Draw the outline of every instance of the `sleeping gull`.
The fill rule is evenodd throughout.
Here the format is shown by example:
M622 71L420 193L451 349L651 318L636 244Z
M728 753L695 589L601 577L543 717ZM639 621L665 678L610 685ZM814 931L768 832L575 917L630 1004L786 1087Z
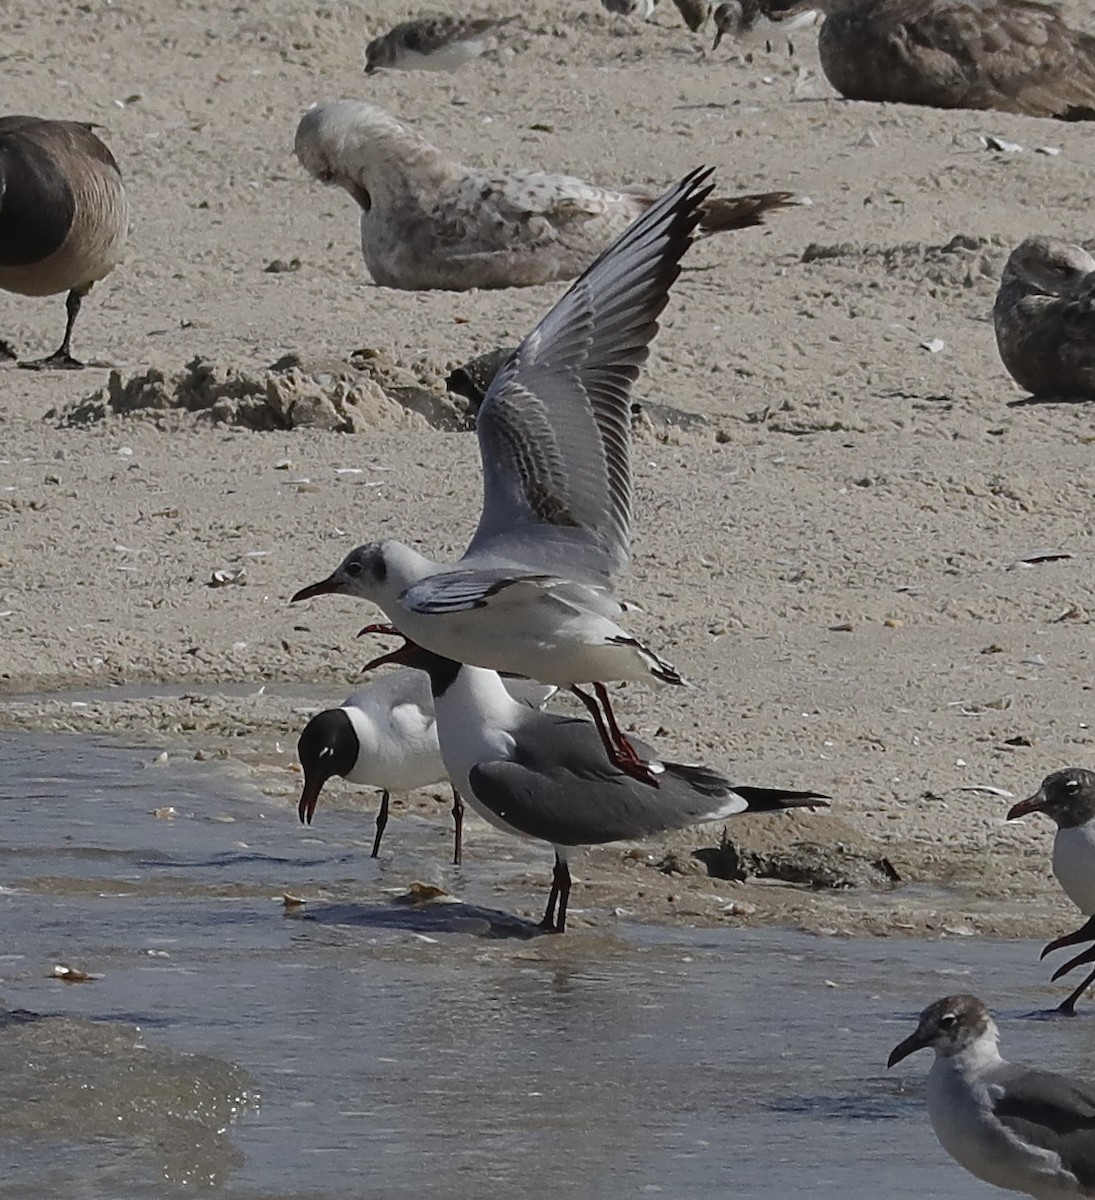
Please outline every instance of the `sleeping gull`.
M365 74L372 74L383 69L406 71L411 70L453 70L492 49L496 42L494 35L500 28L515 21L516 17L466 17L455 15L441 15L410 20L397 25L387 33L374 39L365 48Z
M1057 826L1052 853L1053 873L1065 894L1089 920L1076 932L1054 940L1043 949L1041 957L1060 949L1087 941L1095 941L1095 773L1081 768L1067 768L1048 775L1034 794L1014 805L1007 814L1008 821L1039 812L1051 818ZM1074 1015L1076 1003L1095 979L1094 971L1057 1008L1063 1015ZM1095 950L1087 950L1054 973L1054 980L1078 966L1095 961Z
M424 647L460 661L572 688L594 712L593 699L572 685L592 682L606 713L605 744L614 760L648 778L649 773L616 725L603 681L656 679L673 685L684 682L678 671L617 624L626 607L615 595L612 580L629 564L631 527L630 394L700 217L701 206L711 190L710 170L697 170L676 185L615 241L567 291L498 371L479 410L476 427L483 470L483 505L478 527L461 560L449 565L432 561L405 544L387 539L352 549L330 576L295 593L294 602L333 592L365 599L380 607L399 632Z
M998 1051L998 1029L984 1003L970 994L943 997L923 1010L916 1031L892 1050L887 1066L891 1067L919 1049L932 1048L936 1055L927 1079L927 1105L930 1122L944 1150L971 1174L995 1186L1046 1200L1095 1196L1095 1087L1071 1077L1007 1062Z
M67 320L62 344L48 357L19 365L34 369L83 367L70 353L71 334L84 296L121 261L128 228L128 205L117 162L89 124L14 115L0 118L0 288L25 296L44 296L67 292ZM16 358L14 350L0 341L0 357Z
M601 188L572 177L516 169L467 167L436 148L416 132L370 102L341 100L314 106L303 117L296 132L295 151L304 168L319 181L343 187L361 207L361 249L367 268L377 285L402 289L470 289L536 285L573 278L624 229L651 207L657 197L640 190ZM707 200L699 227L706 234L761 224L765 213L790 203L791 192L775 192Z
M377 857L389 814L390 793L426 787L448 780L438 744L431 691L426 677L419 670L405 669L390 674L351 694L339 707L321 711L310 719L298 739L298 756L305 779L298 807L300 822L310 825L323 787L330 778L337 775L352 783L381 788L382 796L371 857ZM520 703L541 706L556 689L525 680L506 679L505 689ZM453 788L454 864L461 864L463 806L458 792Z
M827 807L827 798L818 793L736 785L709 767L661 761L651 747L636 742L636 749L658 774L661 786L655 791L606 762L599 733L590 721L532 709L511 697L497 672L453 662L408 643L369 665L395 661L427 672L434 700L441 755L454 785L483 818L504 832L550 843L556 852L553 880L542 929L564 932L571 881L566 853L571 848L646 837L691 825L723 820L740 813L780 811L800 807Z
M1095 36L1069 28L1055 7L1035 0L761 0L766 13L772 17L814 6L828 14L820 30L818 46L821 65L831 85L846 99L999 111L1072 120L1095 118Z
M1002 362L1014 380L1033 395L1095 399L1095 259L1079 246L1047 236L1030 236L1011 252L1004 270L993 311L996 340Z

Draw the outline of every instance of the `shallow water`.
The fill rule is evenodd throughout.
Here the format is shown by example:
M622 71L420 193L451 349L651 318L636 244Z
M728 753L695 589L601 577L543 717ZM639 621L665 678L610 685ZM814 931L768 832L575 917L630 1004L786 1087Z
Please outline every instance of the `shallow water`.
M814 1197L987 1196L990 1191L945 1159L927 1125L919 1091L929 1055L919 1055L888 1075L884 1060L923 1004L950 991L973 990L996 1006L1009 1056L1095 1076L1095 1020L1033 1021L1022 1017L1058 1000L1032 942L821 939L782 931L652 929L628 925L545 938L491 906L496 865L469 846L467 869L434 868L469 903L417 909L393 903L383 888L414 877L416 864L442 864L448 830L415 820L392 821L385 860L368 861L371 821L331 808L309 831L227 771L186 763L149 766L155 752L93 737L0 735L0 1198L204 1196L335 1199L365 1196L486 1200L519 1197L782 1197L804 1190ZM51 977L56 963L102 977L69 985ZM288 910L280 901L285 891L333 897Z

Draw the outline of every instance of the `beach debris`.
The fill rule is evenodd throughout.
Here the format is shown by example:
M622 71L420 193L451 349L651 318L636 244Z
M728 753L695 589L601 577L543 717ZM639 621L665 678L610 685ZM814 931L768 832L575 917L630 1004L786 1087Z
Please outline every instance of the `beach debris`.
M102 979L102 975L89 973L66 964L54 964L51 976L65 983L87 983Z
M246 582L246 568L241 564L228 567L215 569L212 573L208 586L215 588L230 586L243 586Z

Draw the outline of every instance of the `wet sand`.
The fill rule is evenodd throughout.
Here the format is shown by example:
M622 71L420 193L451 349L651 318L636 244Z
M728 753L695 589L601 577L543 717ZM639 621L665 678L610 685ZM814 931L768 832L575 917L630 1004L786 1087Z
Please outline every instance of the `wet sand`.
M173 754L231 755L280 806L291 836L298 780L289 763L305 705L340 701L369 649L353 640L371 610L344 600L290 609L287 596L327 572L352 544L383 534L414 541L439 558L460 551L477 518L478 472L474 439L408 415L373 385L394 380L434 396L452 365L523 336L560 293L560 285L503 293L397 293L374 288L363 271L350 199L312 184L292 158L292 129L310 101L339 94L372 98L470 162L546 166L608 183L664 184L701 161L717 166L723 190L792 188L813 202L774 216L766 229L706 241L691 253L637 395L697 416L687 429L639 424L635 558L624 591L646 611L634 626L696 682L696 691L619 689L624 722L674 756L728 766L743 782L816 788L835 797L830 815L735 823L745 844L771 850L804 839L888 859L911 888L814 893L773 884L743 884L736 914L715 905L727 885L701 874L665 875L651 864L718 841L714 829L647 848L596 850L581 869L585 905L602 916L621 906L645 920L775 922L860 931L1058 932L1076 920L1048 874L1049 822L1002 825L1009 800L982 787L1026 795L1050 769L1089 764L1092 655L1090 405L1025 405L996 357L989 312L1007 250L1031 231L1082 241L1094 175L1085 128L1020 117L840 103L819 76L811 37L796 40L796 56L704 54L670 7L646 26L609 19L592 1L526 8L525 31L494 58L451 75L361 75L365 37L406 14L384 1L367 31L358 7L334 3L306 12L279 0L226 14L136 0L122 8L8 6L0 27L19 46L6 71L5 110L97 120L127 179L134 217L128 261L86 299L72 349L117 369L123 383L156 368L169 380L200 356L224 375L213 408L101 414L109 367L46 376L0 366L0 727L125 732ZM63 323L63 299L28 301L0 293L0 332L30 357L55 345ZM361 381L360 432L327 429L340 376ZM131 698L74 709L65 688L133 687ZM267 396L302 396L296 429L255 429L285 416ZM292 386L270 382L269 368L292 355ZM242 568L239 584L210 587L214 572ZM1011 153L985 149L983 133L1023 147ZM142 686L172 683L172 695L140 700ZM333 786L323 804L364 802Z

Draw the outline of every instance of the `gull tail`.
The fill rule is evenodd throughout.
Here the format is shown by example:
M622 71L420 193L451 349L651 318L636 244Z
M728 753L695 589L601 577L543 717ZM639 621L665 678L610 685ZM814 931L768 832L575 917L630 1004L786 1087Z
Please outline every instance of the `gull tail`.
M733 791L747 803L747 812L767 812L802 807L829 807L830 796L806 791L791 791L782 789L764 788L741 785L735 785Z
M763 224L766 213L797 204L795 193L784 191L729 197L716 197L705 200L701 206L700 233L704 235L736 230Z
M705 766L696 764L663 763L665 779L683 785L696 795L710 799L714 804L695 819L702 821L714 821L745 813L774 812L795 808L829 808L829 797L819 793L771 788L763 788L734 784L723 775Z

